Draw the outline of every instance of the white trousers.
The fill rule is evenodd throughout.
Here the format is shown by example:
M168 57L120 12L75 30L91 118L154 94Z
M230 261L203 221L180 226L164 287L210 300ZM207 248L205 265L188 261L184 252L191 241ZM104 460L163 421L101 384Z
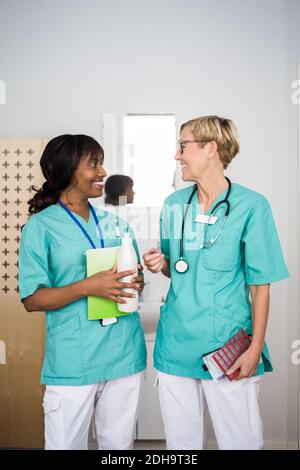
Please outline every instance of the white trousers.
M127 377L103 382L97 384L80 386L46 386L43 405L45 417L45 450L86 450L88 446L88 434L92 416L95 415L95 425L97 441L99 450L125 450L132 449L140 403L141 389L145 373L141 372Z
M168 450L202 450L205 444L204 415L207 404L219 449L226 450L247 450L263 449L263 430L258 401L260 382L259 376L237 381L216 383L211 380L203 380L166 374L159 371L158 376L160 404L163 418Z

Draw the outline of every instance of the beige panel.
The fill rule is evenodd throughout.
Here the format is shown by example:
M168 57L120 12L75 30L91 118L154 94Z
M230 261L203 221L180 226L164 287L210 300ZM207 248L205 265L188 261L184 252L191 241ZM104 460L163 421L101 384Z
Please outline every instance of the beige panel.
M33 193L30 189L31 184L41 187L42 179L39 162L42 151L47 141L46 139L37 139L23 140L10 139L0 141L0 194L1 200L0 225L0 341L4 342L6 349L6 365L0 357L0 447L25 448L43 448L43 421L42 404L43 387L39 385L44 343L44 314L40 312L32 313L27 313L19 301L17 275L18 249L21 226L25 223L28 217L28 200Z

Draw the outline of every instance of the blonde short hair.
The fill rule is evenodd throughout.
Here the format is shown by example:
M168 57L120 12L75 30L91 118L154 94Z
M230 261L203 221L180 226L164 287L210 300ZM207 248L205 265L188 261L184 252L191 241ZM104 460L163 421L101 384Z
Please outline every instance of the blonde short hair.
M240 147L237 128L236 127L232 120L215 116L205 116L190 120L181 125L180 132L186 127L190 127L193 135L195 139L204 141L205 142L215 141L218 146L218 151L220 159L225 169L226 169L233 158L239 153Z

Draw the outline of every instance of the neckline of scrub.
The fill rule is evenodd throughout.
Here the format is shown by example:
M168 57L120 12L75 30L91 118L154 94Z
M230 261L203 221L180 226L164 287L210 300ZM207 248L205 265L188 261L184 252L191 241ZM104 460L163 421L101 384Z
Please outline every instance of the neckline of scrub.
M228 187L224 189L212 203L211 205L207 211L203 212L199 209L199 213L206 215L210 215L211 211L216 204L221 200L223 196L225 196L228 190ZM197 195L196 206L200 209L201 209L198 198L198 191L196 191L193 197L193 201L195 197L195 195ZM231 182L231 192L229 196L229 201L230 203L230 198L232 194L233 187L236 186L234 185L236 184Z
M83 217L72 211L71 211L74 216L78 219L82 220L86 225L89 225L91 220L91 208L89 211L89 219L87 220ZM57 203L56 202L55 206L58 207L59 211L61 209L68 217L71 220L69 216L65 210Z

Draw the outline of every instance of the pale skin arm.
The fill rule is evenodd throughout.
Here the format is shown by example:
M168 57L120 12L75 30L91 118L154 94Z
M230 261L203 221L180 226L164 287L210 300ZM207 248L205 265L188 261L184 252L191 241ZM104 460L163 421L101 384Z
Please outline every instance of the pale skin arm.
M146 253L145 253L143 257L145 265L150 272L155 273L162 272L166 277L170 278L170 260L165 258L163 254L159 248L152 248Z
M227 373L227 375L231 375L240 368L240 371L235 380L239 380L243 378L248 378L255 374L263 349L269 313L270 295L270 284L265 284L263 285L255 285L249 286L250 290L252 309L253 332L251 345L247 351L243 354L240 357L230 369Z
M131 283L120 282L120 279L134 273L134 271L127 271L120 273L116 273L116 267L106 271L95 274L85 279L63 287L53 288L40 288L33 294L23 300L24 307L28 312L37 311L49 311L57 309L88 296L97 296L106 298L121 303L126 303L125 297L130 298L136 296L125 292L124 293L123 288L131 288L135 289L139 292L143 291L144 284L142 272L143 268L140 264L138 268L140 275L133 279Z

